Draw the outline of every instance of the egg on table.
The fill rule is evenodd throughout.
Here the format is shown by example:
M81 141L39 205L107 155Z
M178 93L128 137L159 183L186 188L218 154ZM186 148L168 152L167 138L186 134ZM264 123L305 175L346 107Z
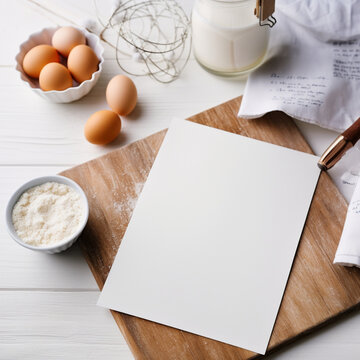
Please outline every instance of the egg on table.
M93 50L89 46L85 45L76 45L70 52L67 62L67 66L72 75L76 81L80 83L86 80L91 79L93 73L98 70L99 59Z
M135 107L137 102L137 90L135 85L132 80L128 77L124 75L118 75L113 77L108 84L106 91L106 99L108 104L113 111L120 115L125 116L131 113Z
M66 27L62 27L55 31L52 38L52 45L59 53L65 57L67 57L72 49L77 45L86 44L86 39L84 34L79 30L73 27L67 26Z
M43 91L49 91L54 90L61 91L66 89L72 86L72 78L70 73L68 69L62 64L53 62L48 64L44 66L40 73L39 79L39 83L40 87Z
M39 45L34 47L29 51L25 55L23 61L23 69L26 74L34 78L38 78L43 67L49 63L56 62L60 62L60 58L58 53L55 48L49 45L42 44L44 45Z
M115 112L108 110L102 110L96 112L90 116L85 125L84 134L87 140L91 143L99 145L104 145L109 143L115 139L119 134L121 129L121 121L119 116Z

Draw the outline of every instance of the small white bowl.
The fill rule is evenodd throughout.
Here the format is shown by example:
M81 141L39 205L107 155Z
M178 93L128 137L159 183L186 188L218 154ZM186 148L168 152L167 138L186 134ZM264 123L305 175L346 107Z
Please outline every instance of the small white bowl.
M26 183L16 190L9 200L6 209L6 221L7 229L10 235L16 242L22 246L32 250L49 253L52 254L61 252L73 245L83 230L88 220L89 212L89 208L87 198L83 190L77 183L70 179L59 175L52 176L45 176L34 179ZM19 198L24 192L33 187L46 183L47 182L55 182L67 185L77 191L81 197L83 203L84 213L83 219L77 231L70 237L56 244L49 246L35 246L25 243L17 234L12 221L12 211Z
M79 30L84 33L87 41L87 45L93 49L99 60L98 70L92 75L91 79L85 81L80 84L73 80L73 87L67 89L62 91L44 91L40 89L38 79L30 78L24 71L22 65L25 54L32 48L38 45L43 44L51 45L52 36L56 30L61 27L54 28L45 28L39 32L33 34L24 42L20 46L20 52L15 56L16 64L16 69L19 73L21 79L30 89L43 98L55 103L69 103L78 100L88 94L98 81L101 73L104 60L103 55L104 50L100 42L100 38L96 35L89 32L83 29L77 28Z

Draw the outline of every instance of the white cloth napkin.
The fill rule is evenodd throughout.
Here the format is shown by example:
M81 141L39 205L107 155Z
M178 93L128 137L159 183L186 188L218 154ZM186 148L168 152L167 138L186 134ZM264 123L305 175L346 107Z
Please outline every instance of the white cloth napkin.
M360 1L326 0L317 1L307 0L277 0L275 16L278 22L271 30L268 58L265 64L251 74L248 80L239 113L239 117L254 118L274 110L280 110L296 118L328 128L335 130L343 130L350 126L360 115Z
M358 181L353 194L351 201L349 205L346 219L339 245L334 260L334 264L338 264L346 266L355 266L360 267L360 181Z

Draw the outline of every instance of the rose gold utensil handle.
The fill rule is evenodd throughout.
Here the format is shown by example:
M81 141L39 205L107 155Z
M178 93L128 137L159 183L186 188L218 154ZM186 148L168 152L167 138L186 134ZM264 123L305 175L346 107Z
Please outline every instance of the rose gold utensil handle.
M334 140L334 141L326 150L321 157L318 163L319 169L326 171L333 167L351 147L353 147L360 138L360 117L346 130Z

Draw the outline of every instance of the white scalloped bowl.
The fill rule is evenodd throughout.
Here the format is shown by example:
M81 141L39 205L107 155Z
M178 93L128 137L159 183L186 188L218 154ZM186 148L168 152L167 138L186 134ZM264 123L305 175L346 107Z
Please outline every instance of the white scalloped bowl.
M29 181L24 184L13 193L8 202L5 213L6 226L10 236L20 245L31 250L53 254L61 252L67 249L75 243L85 227L87 223L89 215L89 206L87 198L81 187L74 181L66 177L57 175L45 176L36 178ZM25 243L18 235L14 227L12 216L13 209L22 194L26 191L35 186L41 185L47 182L55 182L67 185L74 189L80 196L83 206L83 217L76 232L69 237L60 242L46 246L36 246Z
M97 82L101 74L104 60L103 55L104 50L100 42L100 38L94 34L80 28L76 28L85 34L87 45L93 49L99 60L98 70L92 74L92 78L79 84L73 79L73 87L67 89L62 91L44 91L40 89L38 79L30 78L24 71L22 65L25 54L32 48L38 45L43 44L51 45L52 36L56 30L61 27L57 27L55 28L45 28L39 32L33 34L24 42L20 46L20 50L16 57L16 70L19 72L21 80L34 92L46 100L56 103L68 103L78 100L88 94Z

